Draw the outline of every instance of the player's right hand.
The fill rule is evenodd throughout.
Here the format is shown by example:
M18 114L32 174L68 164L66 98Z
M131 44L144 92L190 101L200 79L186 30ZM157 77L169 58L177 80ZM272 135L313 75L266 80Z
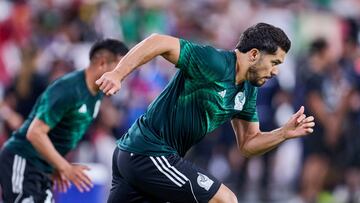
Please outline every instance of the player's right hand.
M93 186L91 180L85 172L86 170L90 170L90 168L86 166L77 164L71 164L66 168L60 171L59 170L61 180L63 180L63 181L67 179L71 181L77 188L80 192L89 191Z
M107 96L110 96L116 93L120 90L121 86L121 83L116 74L116 72L112 71L111 72L107 72L102 75L95 83L98 85L100 90L104 92Z

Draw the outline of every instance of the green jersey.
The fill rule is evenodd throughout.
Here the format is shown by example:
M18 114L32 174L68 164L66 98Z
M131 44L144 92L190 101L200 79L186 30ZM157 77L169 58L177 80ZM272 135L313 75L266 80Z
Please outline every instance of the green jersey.
M207 134L211 132L225 122L235 117L252 122L258 122L256 107L257 87L253 86L247 81L240 85L236 85L235 81L236 73L236 55L234 51L218 50L210 46L202 46L184 40L180 40L180 55L176 66L180 69L159 96L150 105L145 113L137 119L127 132L117 143L120 149L140 154L152 156L157 156L177 153L178 155L183 156L193 145L197 143Z
M48 135L56 150L62 155L66 154L75 147L91 123L97 115L103 94L99 92L97 95L92 95L86 84L84 71L75 71L64 76L53 83L46 89L38 99L27 119L19 129L13 133L11 137L5 144L5 148L27 159L33 164L41 170L48 173L52 171L52 167L46 162L27 139L26 135L30 125L34 118L37 118L41 120L51 128Z

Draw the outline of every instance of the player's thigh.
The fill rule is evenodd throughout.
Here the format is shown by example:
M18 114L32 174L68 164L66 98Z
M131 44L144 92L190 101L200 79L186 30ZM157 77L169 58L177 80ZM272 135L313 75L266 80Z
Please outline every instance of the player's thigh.
M183 173L183 178L188 182L185 184L191 187L183 187L186 188L190 188L192 194L195 201L193 202L209 202L216 194L219 190L222 184L213 176L205 170L186 160L175 155L171 155L166 157L162 156L161 158L166 165L171 168L176 172L179 171L181 176Z
M185 202L189 203L194 202L208 202L213 197L220 187L221 183L219 181L202 169L176 155L164 156L143 156L124 152L119 165L119 171L136 189L144 194L148 197L159 200L156 202L169 202L173 203L180 202Z
M238 203L237 198L233 192L227 187L225 185L221 184L220 188L214 196L209 202L210 203Z
M38 170L33 166L24 158L16 154L14 154L5 150L1 153L0 158L1 164L1 178L2 192L3 198L5 202L21 202L25 201L32 202L43 202L48 199L49 200L53 200L53 196L51 186L51 180L47 176L47 175Z
M146 201L145 197L144 197L131 186L127 183L122 180L117 180L115 184L113 180L113 182L112 186L108 199L107 203L117 203L121 202L134 203L141 203L146 202Z
M2 150L0 153L0 172L1 170L0 177L0 183L2 190L2 198L4 201L5 202L12 202L15 200L16 196L17 195L12 192L12 184L11 179L12 171L13 157L9 156L9 154Z
M141 194L129 184L119 172L118 163L119 151L120 151L117 147L114 151L113 157L112 174L112 185L108 199L107 203L117 203L121 202L132 203L145 203L150 202ZM121 165L125 164L127 164L122 162Z

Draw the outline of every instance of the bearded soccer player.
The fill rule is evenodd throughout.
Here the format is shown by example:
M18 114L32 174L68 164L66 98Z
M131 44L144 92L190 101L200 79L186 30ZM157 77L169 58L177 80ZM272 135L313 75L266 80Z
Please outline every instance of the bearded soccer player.
M77 187L79 191L89 190L92 186L90 178L85 174L86 166L73 164L69 163L63 156L75 147L87 129L98 113L103 94L99 89L95 82L102 74L113 69L121 58L127 53L128 49L122 42L111 39L106 39L97 42L93 45L89 53L90 63L89 67L84 70L72 72L64 76L53 83L46 89L38 99L31 112L28 118L18 130L14 132L10 139L5 143L0 155L0 183L2 187L3 197L4 202L53 202L52 186L55 182L60 191L66 191L72 182ZM53 174L52 179L49 174Z
M121 87L121 83L127 75L141 65L160 55L175 65L179 70L164 90L152 103L144 114L138 118L128 131L117 143L113 158L113 178L112 187L108 202L185 202L236 203L237 199L233 192L207 172L191 163L183 158L187 151L207 134L215 129L225 122L231 120L240 152L247 157L262 154L276 147L281 143L289 139L304 136L312 132L314 124L312 116L307 117L303 114L304 108L300 108L283 127L269 132L260 132L256 107L257 88L261 86L268 80L278 74L278 65L283 62L291 44L289 39L281 29L265 23L260 23L249 28L241 35L240 40L235 50L228 51L216 49L210 46L199 45L185 40L164 35L154 34L138 44L122 59L114 70L105 74L96 82L104 93L111 95L117 92Z

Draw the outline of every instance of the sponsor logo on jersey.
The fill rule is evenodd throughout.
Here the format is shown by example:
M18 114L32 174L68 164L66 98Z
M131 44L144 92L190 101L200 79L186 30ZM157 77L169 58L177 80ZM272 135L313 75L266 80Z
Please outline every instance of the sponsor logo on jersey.
M199 186L203 188L207 191L209 191L210 187L213 185L214 181L210 179L210 178L203 174L198 172L197 182Z
M246 98L244 92L238 92L236 96L235 95L235 99L234 103L235 101L234 109L241 111L242 110L244 105L246 101Z
M86 104L84 104L79 108L78 112L81 113L86 113L87 112L87 108Z
M217 93L223 98L225 97L226 91L227 90L224 90Z

